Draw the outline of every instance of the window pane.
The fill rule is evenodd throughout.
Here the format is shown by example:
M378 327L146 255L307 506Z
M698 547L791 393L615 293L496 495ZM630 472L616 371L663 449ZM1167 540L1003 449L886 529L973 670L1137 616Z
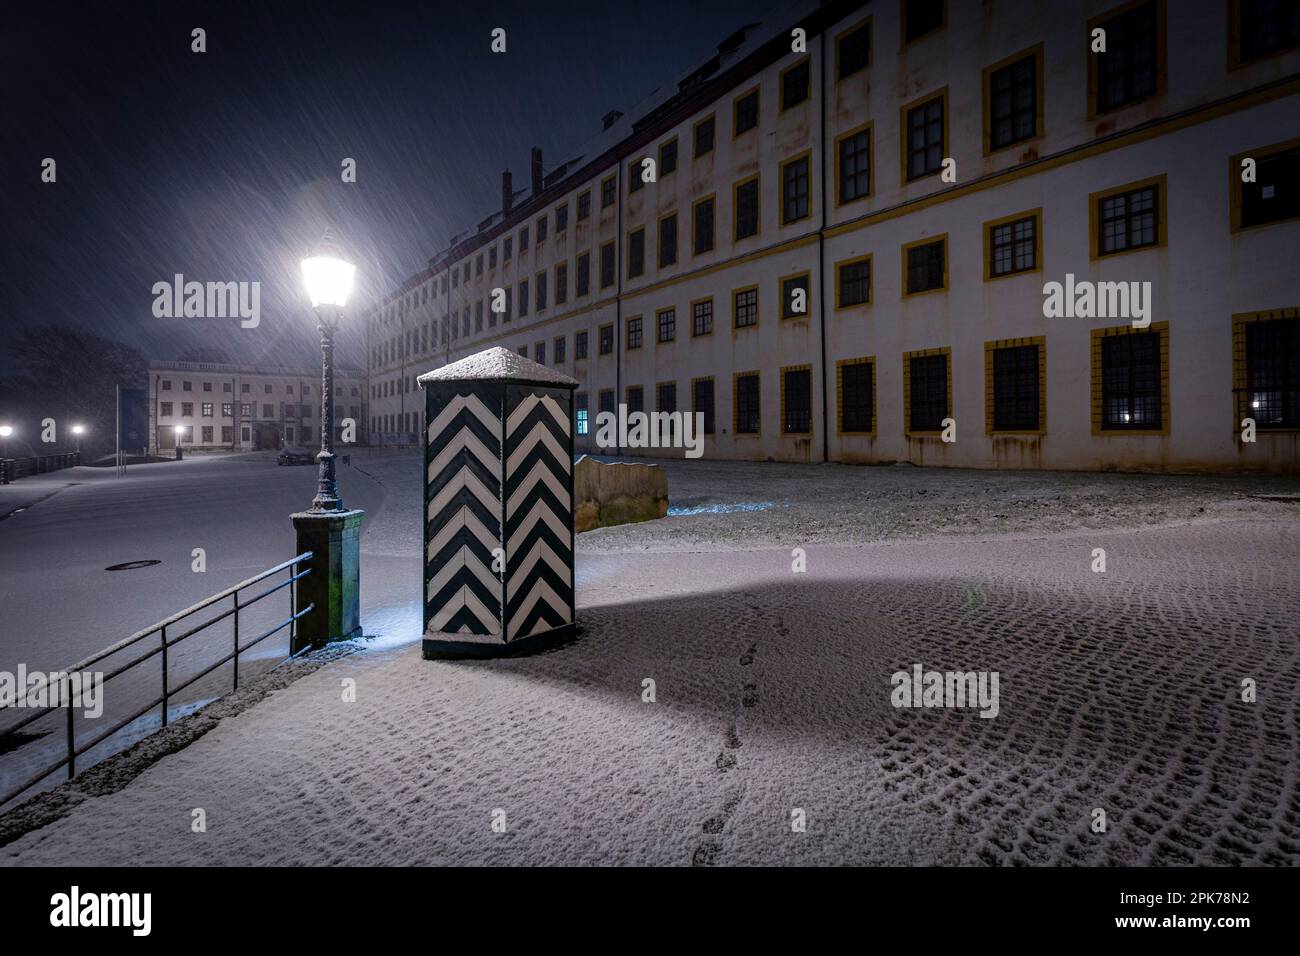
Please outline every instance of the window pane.
M1028 217L1012 223L991 227L989 236L990 256L990 276L1000 276L1037 268L1035 234L1037 222L1035 217Z
M870 191L870 130L863 130L840 141L839 148L839 202L846 202L869 195Z
M735 293L735 324L737 328L757 325L758 320L757 303L758 292L755 288Z
M839 270L839 306L845 307L868 303L870 299L871 265L870 260L842 265Z
M761 418L759 392L759 378L757 374L740 375L736 380L736 401L734 431L738 434L757 434L760 429Z
M908 180L939 171L943 157L943 97L937 97L927 103L909 110L907 116L908 154Z
M1107 32L1107 51L1096 55L1097 68L1097 111L1103 113L1154 94L1156 87L1157 53L1157 4L1153 1L1098 24Z
M809 162L806 157L790 163L783 167L782 174L783 224L805 218L809 213Z
M997 149L1033 137L1036 133L1036 105L1037 93L1035 73L1036 56L1030 55L989 75L990 124L989 139L991 149Z
M714 383L712 379L698 380L693 383L693 403L692 412L704 413L704 433L713 434L715 430L714 403Z
M782 430L786 433L805 434L811 432L811 374L808 369L788 370L783 373L784 407Z
M1160 332L1146 332L1107 336L1102 339L1102 428L1107 429L1158 429L1162 427L1161 418Z
M909 294L944 288L944 264L945 249L943 240L919 246L913 246L907 250L907 290Z
M838 40L838 67L837 78L842 79L866 67L869 63L870 43L870 24L865 24Z
M1241 183L1241 226L1253 226L1300 217L1300 146L1257 159L1256 166L1256 181L1252 183Z
M872 364L865 362L843 365L840 370L841 382L840 430L844 432L870 432L872 428Z
M809 96L810 76L809 61L806 60L785 72L782 77L782 109L787 109L806 100Z
M1039 361L1037 345L997 348L993 354L994 430L1038 430L1040 420L1039 397Z
M1245 415L1254 418L1259 428L1300 428L1300 318L1251 322L1246 326Z
M698 336L711 333L713 328L713 303L711 299L695 303L693 307L693 334Z
M941 431L943 418L948 417L947 400L947 355L938 355L913 357L909 360L910 388L909 422L911 431Z
M791 278L783 279L781 284L782 310L782 318L798 318L806 316L809 310L809 276L797 276Z

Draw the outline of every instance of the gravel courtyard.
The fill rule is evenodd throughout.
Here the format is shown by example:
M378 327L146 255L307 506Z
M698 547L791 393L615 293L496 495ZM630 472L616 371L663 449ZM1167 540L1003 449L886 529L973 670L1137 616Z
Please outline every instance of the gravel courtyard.
M491 662L423 662L416 644L385 639L312 670L120 785L89 795L62 787L71 806L63 817L0 848L7 864L641 863L646 864L1300 864L1300 580L1300 512L1293 503L1251 497L1294 495L1295 481L830 469L808 502L809 468L707 465L689 477L669 467L674 510L771 502L765 511L687 513L647 525L599 530L578 539L579 638L543 655ZM999 672L998 716L986 720L974 709L894 708L890 675L918 664L927 670ZM406 483L418 479L418 460L380 456L360 463L390 491L371 528L388 554L405 546L384 527L406 527ZM791 547L806 547L807 571L792 572ZM987 534L977 519L1008 522L1010 534ZM1107 571L1091 571L1093 548L1106 549ZM191 831L193 809L205 809L207 832ZM1257 701L1242 701L1242 680L1256 682ZM356 681L356 702L343 702L345 681ZM1105 811L1105 832L1093 831L1096 810ZM872 543L830 544L845 535Z

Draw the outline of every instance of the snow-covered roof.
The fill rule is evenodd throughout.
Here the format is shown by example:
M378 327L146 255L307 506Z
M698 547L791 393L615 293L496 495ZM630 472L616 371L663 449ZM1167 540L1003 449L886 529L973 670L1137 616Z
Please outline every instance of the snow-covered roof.
M529 359L507 348L494 346L419 376L416 381L422 386L436 382L484 380L499 380L576 387L579 383L570 376Z
M306 378L319 378L322 372L319 367L304 367L270 364L226 363L199 362L180 360L170 361L164 360L150 360L148 368L160 371L255 375ZM336 375L343 377L364 377L365 371L358 367L336 365L334 370Z
M689 95L695 86L717 76L753 55L767 43L815 11L823 0L792 0L779 6L760 19L744 24L676 82L658 87L583 144L571 158L548 174L542 192L586 161L605 154L633 135L641 124L654 113ZM457 247L494 227L514 212L514 207L522 206L534 198L531 187L515 190L510 214L498 209L481 221L477 227L466 229L451 238L446 247L431 258L431 263L446 260ZM550 176L561 170L560 175L554 179Z

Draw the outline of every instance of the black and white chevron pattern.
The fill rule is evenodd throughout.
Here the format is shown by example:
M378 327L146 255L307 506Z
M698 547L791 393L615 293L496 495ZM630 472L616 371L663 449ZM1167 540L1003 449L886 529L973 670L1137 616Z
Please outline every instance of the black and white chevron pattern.
M507 392L507 414L505 432L505 544L506 554L505 601L508 641L523 638L573 623L573 577L571 396L567 391L510 386Z
M439 410L431 402L427 441L425 612L426 632L431 631L505 640L502 573L493 571L494 551L502 546L501 503L502 448L501 388L492 389L471 388L468 394L450 394Z

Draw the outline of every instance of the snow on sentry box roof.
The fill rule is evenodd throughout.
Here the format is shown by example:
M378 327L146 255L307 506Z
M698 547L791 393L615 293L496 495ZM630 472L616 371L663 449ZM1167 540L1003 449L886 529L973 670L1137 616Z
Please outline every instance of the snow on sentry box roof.
M485 380L505 381L576 388L579 382L565 374L529 359L508 348L497 346L479 352L445 366L422 374L416 379L420 386L437 382Z

